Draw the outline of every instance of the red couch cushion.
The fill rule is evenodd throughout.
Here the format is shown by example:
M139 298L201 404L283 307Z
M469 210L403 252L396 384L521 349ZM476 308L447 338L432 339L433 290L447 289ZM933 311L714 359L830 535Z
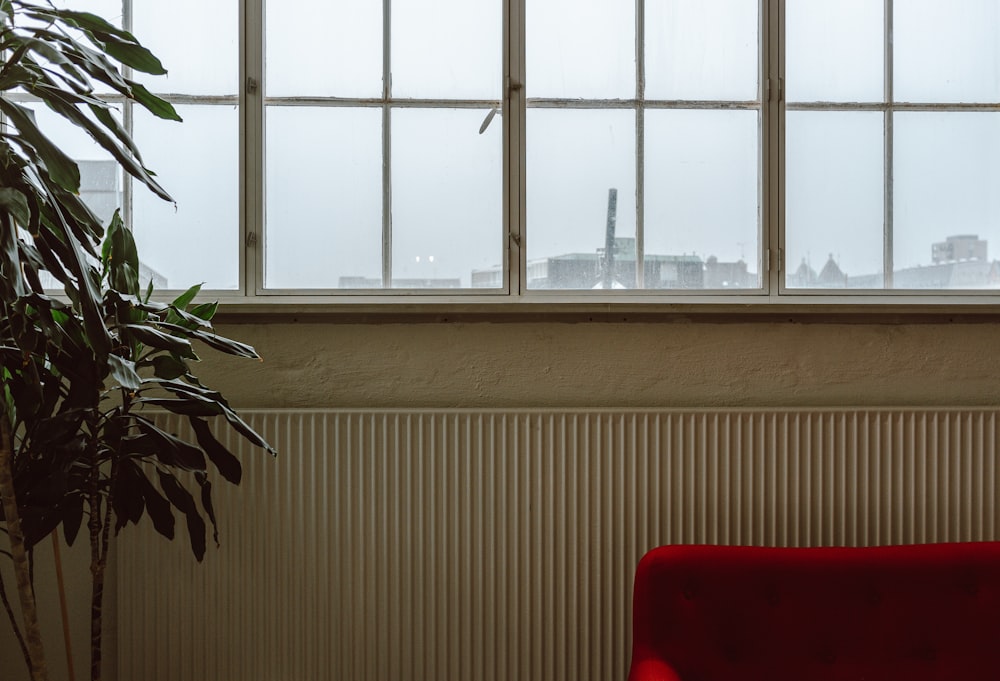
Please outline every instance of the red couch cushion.
M776 681L1000 681L1000 541L859 548L775 548L712 546L667 546L654 549L641 559L635 578L633 621L633 655L629 681L730 681L738 679Z

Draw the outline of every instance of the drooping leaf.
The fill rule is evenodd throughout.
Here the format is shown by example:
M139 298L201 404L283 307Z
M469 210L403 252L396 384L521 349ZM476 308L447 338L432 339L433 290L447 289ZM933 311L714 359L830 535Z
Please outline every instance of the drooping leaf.
M33 116L29 110L4 98L0 98L0 108L10 119L17 129L19 136L33 147L38 154L51 178L66 190L74 193L79 191L80 183L80 175L78 165L40 131L32 119Z
M213 539L217 547L219 546L219 536L218 525L211 496L212 485L205 474L201 473L196 473L195 478L201 489L201 500L202 506L208 516L213 528Z
M197 359L190 342L186 339L166 333L148 326L133 324L125 324L119 328L133 335L137 340L145 345L174 353L181 357Z
M189 471L206 470L204 454L201 449L163 430L151 421L133 414L134 421L143 435L131 441L131 451L154 455L164 464Z
M242 466L239 460L215 438L207 422L199 418L190 417L189 421L195 433L199 445L226 480L239 486L242 476Z
M158 473L160 486L170 503L185 515L192 551L199 562L203 559L206 548L206 527L192 496L177 480L172 474L159 470Z
M139 467L124 460L120 465L119 475L126 466L134 466L134 474L133 478L142 494L146 509L157 532L168 539L173 539L175 532L175 520L171 511L170 504L157 490Z
M8 212L12 214L16 222L23 227L28 225L30 220L30 211L27 200L23 192L13 188L7 187L0 187L0 210Z

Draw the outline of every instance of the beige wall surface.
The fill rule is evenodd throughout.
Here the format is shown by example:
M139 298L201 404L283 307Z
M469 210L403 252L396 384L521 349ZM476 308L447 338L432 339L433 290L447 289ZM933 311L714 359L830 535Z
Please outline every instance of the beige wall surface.
M237 408L341 407L346 408L576 407L991 406L1000 404L1000 323L897 322L834 322L775 321L555 322L344 323L312 321L220 324L219 333L253 344L265 359L259 362L223 357L206 349L197 372L207 384L221 390ZM78 678L85 678L88 576L85 549L70 557L69 573ZM56 602L51 596L51 558L43 556L38 577L44 596L46 634L54 680L66 678ZM27 679L9 625L0 622L0 678L12 681Z
M266 360L262 363L204 355L201 374L240 407L305 407L413 408L422 407L615 407L898 406L988 406L1000 403L1000 327L991 323L802 323L798 322L526 323L350 324L307 323L223 324L219 332L253 344Z

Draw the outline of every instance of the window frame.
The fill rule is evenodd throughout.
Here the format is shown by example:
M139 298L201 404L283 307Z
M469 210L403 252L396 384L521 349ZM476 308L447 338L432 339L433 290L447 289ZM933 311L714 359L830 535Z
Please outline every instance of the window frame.
M220 300L225 314L285 313L295 315L315 312L339 315L451 315L568 314L586 317L704 313L740 316L835 313L949 315L953 313L1000 314L1000 290L811 289L787 287L785 280L785 127L786 110L836 110L838 106L787 105L784 94L784 0L759 0L759 67L758 82L760 181L759 208L759 289L720 290L632 289L626 291L529 289L527 285L526 124L528 108L566 106L559 100L528 99L525 90L525 0L503 0L502 54L502 100L460 100L459 107L480 109L499 105L503 139L502 168L503 244L504 285L496 289L429 290L425 289L277 289L264 287L265 199L265 112L268 105L304 103L301 98L264 97L265 0L239 0L239 84L237 97L160 95L175 104L222 103L239 105L239 289L205 291ZM643 113L650 108L717 108L715 104L693 107L667 102L647 102L642 91L645 41L643 0L636 0L636 98L629 100L593 100L586 106L635 110L637 121L636 154L638 224L642 225ZM892 103L892 0L885 0L886 100L870 109L882 111L886 121L885 213L889 225L892 218L892 115L899 110L1000 110L1000 104L950 105ZM456 106L454 100L405 100L392 98L384 87L382 99L363 102L383 111L383 275L389 281L391 200L388 113L391 108L411 106ZM133 190L128 178L123 184L123 201L130 220ZM325 106L345 106L361 101L329 99L308 101ZM131 0L122 0L124 28L131 29ZM383 42L383 77L388 77L390 44ZM886 259L891 260L891 232L886 232ZM641 227L636 234L638 253L643 251ZM131 126L131 107L125 106L125 124ZM386 13L392 0L382 0Z

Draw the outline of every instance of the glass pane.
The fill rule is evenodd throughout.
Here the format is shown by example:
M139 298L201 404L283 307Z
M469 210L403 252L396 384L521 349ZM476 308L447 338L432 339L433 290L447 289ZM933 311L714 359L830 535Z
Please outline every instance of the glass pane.
M382 202L381 109L268 107L266 115L267 134L265 273L265 286L271 288L305 289L312 288L378 288L382 286Z
M635 53L635 23L634 4L601 0L526 0L526 42L527 94L531 97L556 98L633 98L636 93Z
M240 23L237 0L173 0L169 2L133 2L133 34L159 58L168 72L167 76L152 76L136 72L135 77L153 92L193 94L236 94L239 90L239 49L238 38Z
M159 198L136 182L133 200L133 227L141 258L152 270L157 288L185 289L202 281L207 289L239 289L239 250L238 141L239 121L237 109L231 106L177 106L184 123L163 121L137 110L134 123L134 136L148 167L156 172L158 181L174 198L176 206Z
M302 96L379 97L382 93L382 2L369 0L343 0L336 2L325 0L269 0L266 9L266 90L270 96ZM322 37L316 37L311 27L321 27ZM304 34L313 36L304 40Z
M884 44L884 7L882 1L862 0L838 0L834 2L817 2L813 0L786 0L786 100L792 102L819 101L849 102L854 101L876 102L883 100Z
M883 288L883 115L877 112L793 112L786 115L786 236L785 285L792 288Z
M635 113L631 111L600 110L529 109L527 121L527 228L528 288L551 289L633 288L636 284L635 269L636 204ZM612 281L606 281L606 259L602 256L609 241L616 246ZM616 190L613 233L609 235L610 192Z
M646 97L651 99L736 100L755 100L758 95L758 0L704 0L698 3L687 0L646 1Z
M431 3L420 0L392 0L392 53L391 62L393 95L397 97L479 99L499 99L501 90L502 78L502 3L498 0L437 0Z
M894 87L896 101L933 102L996 102L1000 99L1000 4L996 0L909 0L894 3Z
M502 170L501 125L492 125L481 135L479 129L486 112L478 110L420 109L397 109L393 111L392 144L393 288L469 288L473 272L496 268L502 260Z
M1000 113L908 112L896 114L894 129L895 150L894 235L894 287L923 289L1000 288L1000 264L989 249L1000 246L1000 127Z
M657 110L646 112L645 193L645 248L647 288L759 288L758 112L754 111L676 111Z

